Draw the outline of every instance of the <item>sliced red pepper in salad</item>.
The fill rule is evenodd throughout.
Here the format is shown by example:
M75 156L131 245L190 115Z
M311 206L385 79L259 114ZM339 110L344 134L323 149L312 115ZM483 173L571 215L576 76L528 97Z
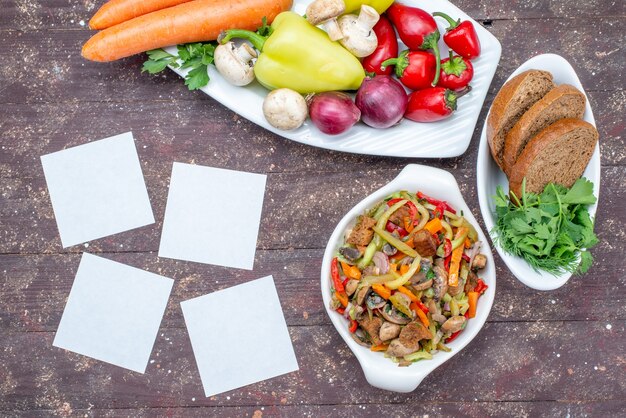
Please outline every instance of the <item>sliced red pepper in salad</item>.
M356 320L352 320L351 318L349 329L350 333L355 333L358 327L358 323Z
M451 213L456 214L456 210L450 206L447 202L435 199L428 196L423 193L418 191L416 196L420 199L424 199L425 200L429 203L435 206L443 206L447 211Z
M482 279L478 279L477 282L477 284L474 290L474 291L479 293L481 294L485 292L488 288L488 287L484 282Z
M341 278L339 274L338 261L337 257L334 257L331 263L331 275L333 282L334 287L336 292L344 292L345 288L342 282Z

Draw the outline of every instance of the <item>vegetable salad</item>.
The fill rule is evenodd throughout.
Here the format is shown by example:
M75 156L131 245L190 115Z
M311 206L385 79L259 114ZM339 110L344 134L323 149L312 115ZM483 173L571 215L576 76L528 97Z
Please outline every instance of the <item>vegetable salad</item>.
M438 350L451 351L445 344L454 340L464 329L468 321L475 316L479 298L488 287L479 276L479 271L485 267L487 259L480 251L481 244L475 228L460 214L446 202L434 199L419 192L415 194L402 190L387 197L357 219L354 227L346 233L343 243L331 263L332 296L331 308L347 319L350 333L357 343L374 351L379 351L401 366L407 366L416 361L430 359Z

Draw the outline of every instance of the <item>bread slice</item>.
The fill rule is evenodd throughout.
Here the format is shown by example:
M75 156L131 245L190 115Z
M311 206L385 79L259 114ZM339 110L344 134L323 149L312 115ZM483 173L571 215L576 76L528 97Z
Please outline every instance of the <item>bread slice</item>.
M571 85L564 84L556 87L551 90L542 98L530 107L528 111L524 113L505 137L503 156L503 169L508 176L517 159L529 140L546 127L561 119L568 118L582 118L585 111L586 98L584 94Z
M546 71L534 70L528 70L516 76L503 85L494 100L487 121L487 138L493 158L499 166L503 167L502 157L506 135L523 114L536 102L549 92L554 86L552 79L552 74Z
M520 198L523 178L526 178L526 192L541 193L548 183L556 183L570 188L577 179L581 177L593 154L599 135L595 127L589 123L579 119L568 118L560 120L545 128L529 141L512 168L509 180L509 190Z

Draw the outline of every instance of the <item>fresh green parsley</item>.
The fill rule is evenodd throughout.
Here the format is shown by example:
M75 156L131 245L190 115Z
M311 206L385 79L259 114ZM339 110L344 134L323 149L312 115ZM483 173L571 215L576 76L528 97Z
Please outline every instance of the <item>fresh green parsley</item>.
M207 70L209 65L213 63L213 55L217 43L191 43L177 46L177 54L173 55L161 49L152 50L147 52L148 56L148 60L143 65L142 72L146 72L153 74L163 71L167 67L186 69L190 69L185 78L185 84L191 90L195 90L207 85L209 81L209 78Z
M588 250L599 242L593 230L594 224L589 215L588 206L596 202L596 198L593 194L593 183L582 177L570 189L552 183L547 185L541 194L525 193L525 179L522 186L522 196L508 196L500 186L497 187L495 199L497 221L491 233L494 240L505 252L524 258L534 270L542 270L555 275L565 272L584 273L590 268L593 260Z

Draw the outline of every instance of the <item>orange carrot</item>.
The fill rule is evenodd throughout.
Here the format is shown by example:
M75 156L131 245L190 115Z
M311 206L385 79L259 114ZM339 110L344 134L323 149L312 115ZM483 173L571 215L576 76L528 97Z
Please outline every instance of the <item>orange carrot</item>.
M370 348L371 350L375 352L386 351L389 346L389 344L378 344L380 345L375 345Z
M462 259L462 255L464 250L464 246L462 245L453 250L451 257L449 272L448 283L449 286L458 286L459 271L460 265Z
M386 300L391 296L391 291L383 285L381 284L373 284L372 286L372 290L378 294L380 296Z
M469 293L468 291L468 300L469 304L468 315L469 318L474 318L476 314L477 304L478 299L480 295L479 293L474 291L470 291Z
M442 225L440 219L435 217L436 218L434 218L425 224L424 228L432 234L434 234L438 232L442 229Z
M397 290L407 296L413 302L417 301L418 299L410 290L403 286L399 286Z
M347 307L349 301L348 300L347 294L344 292L335 292L335 295L337 299L341 304L343 307Z
M410 305L412 309L417 315L420 320L425 327L429 327L429 321L427 315L418 307L416 303L413 303Z
M291 7L293 0L196 0L143 15L101 31L88 40L83 47L82 54L85 58L94 61L107 62L165 46L194 42L215 40L222 31L235 28L239 29L256 30L262 23L262 18L266 17L268 22L272 22L277 15Z
M342 261L341 264L344 275L352 279L359 280L360 280L361 276L361 271L356 266L352 266Z
M400 266L400 274L403 275L407 273L410 269L410 266L408 264L404 264Z
M397 251L397 253L389 258L391 259L389 260L394 261L398 261L403 258L406 257L406 254L402 253L401 251Z
M139 1L135 0L109 0L94 15L89 22L89 28L94 29L101 30L129 20L142 15L190 1L191 0L143 0Z
M413 231L414 227L413 222L412 222L410 217L404 217L403 221L405 230L409 233L410 233Z

